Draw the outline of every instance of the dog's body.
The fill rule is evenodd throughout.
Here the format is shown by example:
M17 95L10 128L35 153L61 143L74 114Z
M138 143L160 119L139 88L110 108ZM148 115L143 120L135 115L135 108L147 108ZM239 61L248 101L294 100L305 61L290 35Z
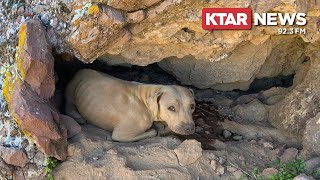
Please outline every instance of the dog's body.
M180 134L190 134L194 132L194 123L192 119L192 114L194 110L194 99L192 94L188 89L177 86L151 85L121 80L93 70L85 69L78 72L68 85L65 93L66 101L66 113L77 120L80 123L88 122L109 131L113 131L112 135L112 139L118 141L133 141L156 136L158 132L154 129L150 129L154 121L165 121L171 130Z

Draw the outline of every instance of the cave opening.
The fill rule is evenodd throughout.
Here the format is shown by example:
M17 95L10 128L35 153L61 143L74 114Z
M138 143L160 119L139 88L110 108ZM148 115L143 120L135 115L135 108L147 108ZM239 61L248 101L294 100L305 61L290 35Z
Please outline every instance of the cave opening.
M196 124L196 133L186 136L176 135L182 139L196 139L201 142L204 149L215 149L212 144L212 139L218 139L221 141L240 141L238 133L233 133L227 136L224 134L226 133L220 123L226 120L235 121L239 121L239 118L233 113L233 108L242 103L247 104L252 97L257 98L256 94L261 91L269 89L273 87L282 87L286 88L291 86L293 81L294 75L280 76L269 78L255 79L251 85L249 90L245 91L236 90L230 91L222 91L210 89L202 89L189 85L182 84L174 75L170 74L164 70L156 63L145 66L136 66L138 65L124 66L109 65L105 62L100 60L96 60L92 63L88 64L76 59L69 61L64 60L62 57L55 57L56 89L54 100L55 105L59 108L60 112L64 113L64 89L69 82L78 70L87 68L102 72L123 80L132 81L149 84L178 85L185 86L194 90L195 94L195 99L197 103L197 107L193 117ZM247 96L246 100L241 100L240 96Z

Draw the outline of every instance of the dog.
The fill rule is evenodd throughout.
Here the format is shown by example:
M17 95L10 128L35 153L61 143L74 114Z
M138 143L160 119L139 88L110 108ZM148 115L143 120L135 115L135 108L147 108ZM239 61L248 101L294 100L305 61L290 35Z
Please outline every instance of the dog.
M65 91L65 113L73 118L80 124L87 122L109 131L112 132L112 140L122 142L130 142L157 136L157 129L151 128L154 122L165 122L170 130L178 134L185 135L191 134L195 132L195 124L192 118L192 115L195 109L195 103L193 91L184 87L173 85L158 85L146 84L121 80L103 73L89 69L83 69L78 71L68 85Z

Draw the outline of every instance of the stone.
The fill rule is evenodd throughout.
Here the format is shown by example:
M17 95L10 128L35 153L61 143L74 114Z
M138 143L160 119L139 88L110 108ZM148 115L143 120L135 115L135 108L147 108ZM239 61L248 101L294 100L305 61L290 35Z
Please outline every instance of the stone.
M62 123L66 126L67 130L67 134L68 138L70 138L80 133L81 131L81 127L72 117L60 114L60 119Z
M296 134L296 136L300 138L304 138L303 140L306 151L312 151L312 146L316 148L313 150L320 152L317 150L320 146L318 139L320 135L316 135L317 129L311 126L317 125L317 120L316 115L319 120L320 107L320 97L318 96L320 92L319 88L320 80L318 73L320 70L320 53L318 49L319 45L315 44L310 44L307 48L306 54L310 57L309 64L310 62L310 68L305 68L306 72L304 78L299 77L302 81L292 89L284 99L269 108L269 122L274 126L281 130ZM310 123L309 130L306 129L308 121ZM312 134L307 132L310 130L314 130Z
M310 159L305 162L305 171L307 172L311 172L315 170L320 167L320 157L316 157L311 159Z
M212 146L218 150L223 150L227 148L227 147L226 143L223 142L217 139L212 143Z
M274 168L267 168L262 171L262 177L263 175L266 179L271 178L269 177L278 173L278 170Z
M0 158L0 175L2 175L6 177L11 177L13 175L14 167L9 165L6 163Z
M138 10L140 11L137 11L130 13L127 14L127 19L125 20L129 23L136 23L140 22L146 18L145 16L145 12L142 10Z
M22 167L24 167L28 161L28 159L25 153L22 151L18 149L9 148L1 146L0 147L0 155L3 160L8 164L15 166Z
M232 173L233 172L237 171L237 168L236 168L232 166L227 166L226 169L227 171Z
M301 174L297 176L292 180L316 180L312 177L308 176L305 174Z
M272 36L270 41L273 41L274 46L270 54L266 59L265 63L262 65L260 70L256 77L257 78L268 78L275 77L281 75L285 76L290 75L295 73L299 67L300 64L304 61L305 57L305 53L304 53L306 45L302 39L297 37L295 38L288 39L281 36Z
M185 166L189 165L193 163L202 156L202 152L201 143L195 140L186 140L182 142L174 151L176 154L179 161L179 163L181 166Z
M285 97L284 95L274 95L276 96L272 96L268 98L265 102L265 104L270 105L274 105L280 101L286 98Z
M259 100L256 99L247 104L239 105L233 108L233 110L237 116L239 116L241 119L252 122L262 122L267 121L268 117L268 112L265 107Z
M21 26L19 34L19 43L18 52L17 67L22 77L37 93L41 98L48 99L52 97L54 93L55 87L54 72L53 68L54 64L54 59L52 55L51 47L46 38L46 33L44 28L39 21L35 20L30 20Z
M134 0L123 0L119 1L115 0L111 0L105 1L107 0L103 0L99 2L102 2L106 1L108 6L115 7L113 8L120 9L126 11L130 11L130 12L139 10L140 9L144 9L151 6L156 4L162 0L144 0L140 1Z
M303 142L302 140L303 146L303 153L307 155L308 156L316 155L319 156L320 154L320 141L319 143L320 136L320 113L319 113L313 118L312 118L306 122L306 125L303 136Z
M42 136L50 138L56 140L62 138L58 129L58 127L55 121L59 121L59 117L57 111L51 106L41 98L32 90L30 86L25 83L21 82L19 83L15 83L13 91L11 97L10 101L8 103L11 114L13 114L23 129L36 136Z
M225 167L221 166L223 165L218 165L215 171L218 175L223 175L225 172Z
M216 170L218 165L217 162L218 161L212 160L211 159L210 164L213 170Z
M61 124L57 110L47 101L43 100L35 91L34 92L28 84L17 79L14 83L12 91L9 96L8 106L11 114L20 125L21 129L35 140L35 142L40 150L48 156L53 156L60 160L64 160L66 158L67 140L67 134L63 124Z
M226 138L230 137L232 134L231 132L227 130L223 130L223 137Z
M250 43L244 43L238 46L236 50L233 51L233 53L223 59L224 60L209 62L211 61L198 61L193 57L189 56L181 59L175 58L169 58L164 60L159 63L160 67L173 74L183 83L189 85L193 85L199 88L211 88L219 90L228 91L236 89L244 90L248 90L250 85L254 78L257 70L264 62L266 58L270 52L271 45L269 41L268 41L263 44L259 45L254 45ZM255 64L249 67L248 64ZM232 67L236 67L238 68L230 68ZM192 71L189 70L192 68ZM253 55L255 58L253 59Z
M285 149L285 151L283 153L280 158L280 162L282 163L286 163L291 162L295 160L298 154L298 152L300 151L295 148L287 148L289 149Z
M15 170L13 174L13 179L16 180L25 180L24 174L22 170Z
M233 140L237 140L238 141L243 139L244 138L240 135L235 135L237 136L233 136Z
M243 178L244 174L244 173L239 170L236 171L231 174L236 178L234 179L239 179Z
M263 146L266 148L273 149L275 147L269 142L263 142Z

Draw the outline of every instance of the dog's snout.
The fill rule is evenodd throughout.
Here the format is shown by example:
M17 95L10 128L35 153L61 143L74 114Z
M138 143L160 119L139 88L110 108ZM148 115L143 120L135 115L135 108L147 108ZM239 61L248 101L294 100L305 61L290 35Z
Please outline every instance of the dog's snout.
M195 127L193 127L195 126L191 124L190 126L190 124L186 126L186 130L189 131L193 131Z
M186 132L190 133L190 134L194 133L195 129L195 124L188 124L184 126L186 127L185 128Z

